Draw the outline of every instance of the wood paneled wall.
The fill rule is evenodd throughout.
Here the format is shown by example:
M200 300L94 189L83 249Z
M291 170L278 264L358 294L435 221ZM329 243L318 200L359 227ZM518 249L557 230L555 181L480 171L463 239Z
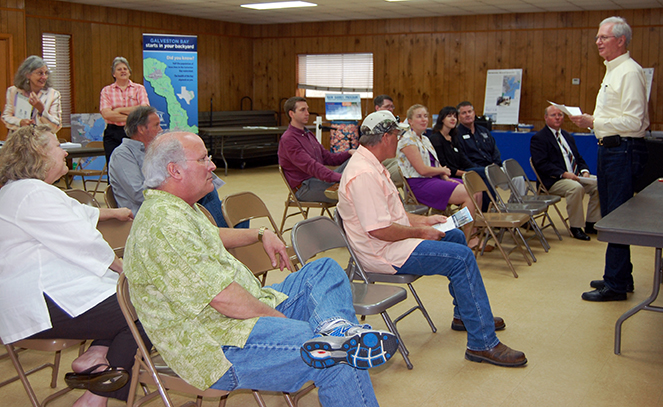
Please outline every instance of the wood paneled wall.
M579 107L591 113L604 68L593 41L598 25L605 16L618 15L625 16L635 31L630 49L633 57L644 67L655 67L655 74L650 105L652 129L663 130L663 112L656 106L663 101L662 58L659 47L663 40L663 14L660 9L487 15L271 25L247 25L46 0L0 0L0 29L14 36L14 62L16 66L28 55L41 53L41 32L72 34L74 66L74 112L97 112L101 87L111 83L110 65L114 56L123 55L133 64L133 78L142 83L142 33L173 33L198 35L199 55L199 109L209 111L209 100L213 98L214 110L239 110L241 97L251 96L254 109L278 109L284 99L296 94L296 70L298 53L374 52L374 93L389 93L393 98L402 117L411 104L420 103L427 105L433 114L445 105L454 105L463 100L471 100L480 114L483 109L486 75L488 69L523 68L523 81L520 121L540 127L547 99ZM324 112L323 102L319 99L311 99L311 111ZM580 78L580 85L571 85L572 78ZM567 121L565 128L581 131ZM371 102L365 102L367 112L372 110Z
M280 98L293 95L296 84L297 53L374 52L374 94L386 93L394 98L398 113L404 116L409 106L419 102L428 106L432 115L445 106L469 99L480 114L483 110L487 69L523 68L523 84L521 97L520 122L534 124L536 129L543 126L543 109L547 106L546 99L582 108L583 112L593 112L597 91L605 70L594 42L599 23L606 17L620 15L626 18L634 32L630 54L644 67L655 67L655 74L650 105L652 128L663 130L663 112L656 108L660 100L663 104L663 56L658 49L663 35L663 16L660 9L635 10L486 15L300 24L264 25L256 27L254 47L254 99L262 103L258 108L274 107ZM312 111L325 112L320 99L308 101ZM567 120L566 129L583 132ZM580 85L572 85L572 78L580 78ZM366 104L370 113L373 108L370 102Z

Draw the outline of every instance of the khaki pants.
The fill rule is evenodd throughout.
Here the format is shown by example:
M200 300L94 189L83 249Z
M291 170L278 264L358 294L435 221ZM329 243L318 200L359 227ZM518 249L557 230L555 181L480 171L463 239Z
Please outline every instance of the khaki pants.
M566 205L569 221L571 227L580 228L585 227L585 218L583 212L583 201L585 193L589 195L589 201L587 209L587 213L586 222L596 222L601 219L599 197L596 183L583 184L573 180L567 179L561 179L554 184L549 190L551 194L560 196L566 198Z

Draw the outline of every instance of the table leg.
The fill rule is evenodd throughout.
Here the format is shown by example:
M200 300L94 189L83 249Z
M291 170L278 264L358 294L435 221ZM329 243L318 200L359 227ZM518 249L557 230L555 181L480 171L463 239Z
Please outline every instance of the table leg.
M617 356L621 354L621 328L624 321L641 310L646 310L658 312L663 312L663 307L654 306L650 306L651 303L655 301L659 293L662 280L663 271L662 266L662 248L656 248L655 255L655 273L652 294L644 301L622 315L617 321L615 327L615 333L614 352Z

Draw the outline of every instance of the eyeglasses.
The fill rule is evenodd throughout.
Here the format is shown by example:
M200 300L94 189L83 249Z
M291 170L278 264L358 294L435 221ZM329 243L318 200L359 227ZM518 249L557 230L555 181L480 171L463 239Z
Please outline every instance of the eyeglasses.
M207 165L212 162L212 155L210 155L208 156L203 158L197 159L187 159L183 161L197 161L198 163Z
M607 36L601 35L603 36L597 36L596 35L595 40L597 43L600 39L601 42L605 42L606 41L610 38L615 38L615 36Z
M397 136L397 140L399 140L402 138L406 131L399 128L395 128L391 130L386 134L390 134L390 135L394 134Z

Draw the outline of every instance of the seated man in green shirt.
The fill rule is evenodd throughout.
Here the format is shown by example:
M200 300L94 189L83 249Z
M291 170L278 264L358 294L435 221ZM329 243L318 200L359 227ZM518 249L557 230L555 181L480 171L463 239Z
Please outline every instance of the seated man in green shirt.
M175 132L161 135L148 148L143 167L146 187L145 200L136 216L126 245L124 270L130 285L132 300L146 332L169 366L186 381L200 389L213 388L231 391L237 388L290 392L296 391L306 382L315 381L322 406L378 406L368 373L365 369L385 363L396 352L398 341L392 333L372 330L368 325L359 325L354 312L349 281L340 266L331 259L318 260L289 275L282 283L263 288L248 268L225 250L261 241L275 268L290 268L285 244L270 230L216 228L194 204L212 189L212 172L215 168L201 139L192 133Z

